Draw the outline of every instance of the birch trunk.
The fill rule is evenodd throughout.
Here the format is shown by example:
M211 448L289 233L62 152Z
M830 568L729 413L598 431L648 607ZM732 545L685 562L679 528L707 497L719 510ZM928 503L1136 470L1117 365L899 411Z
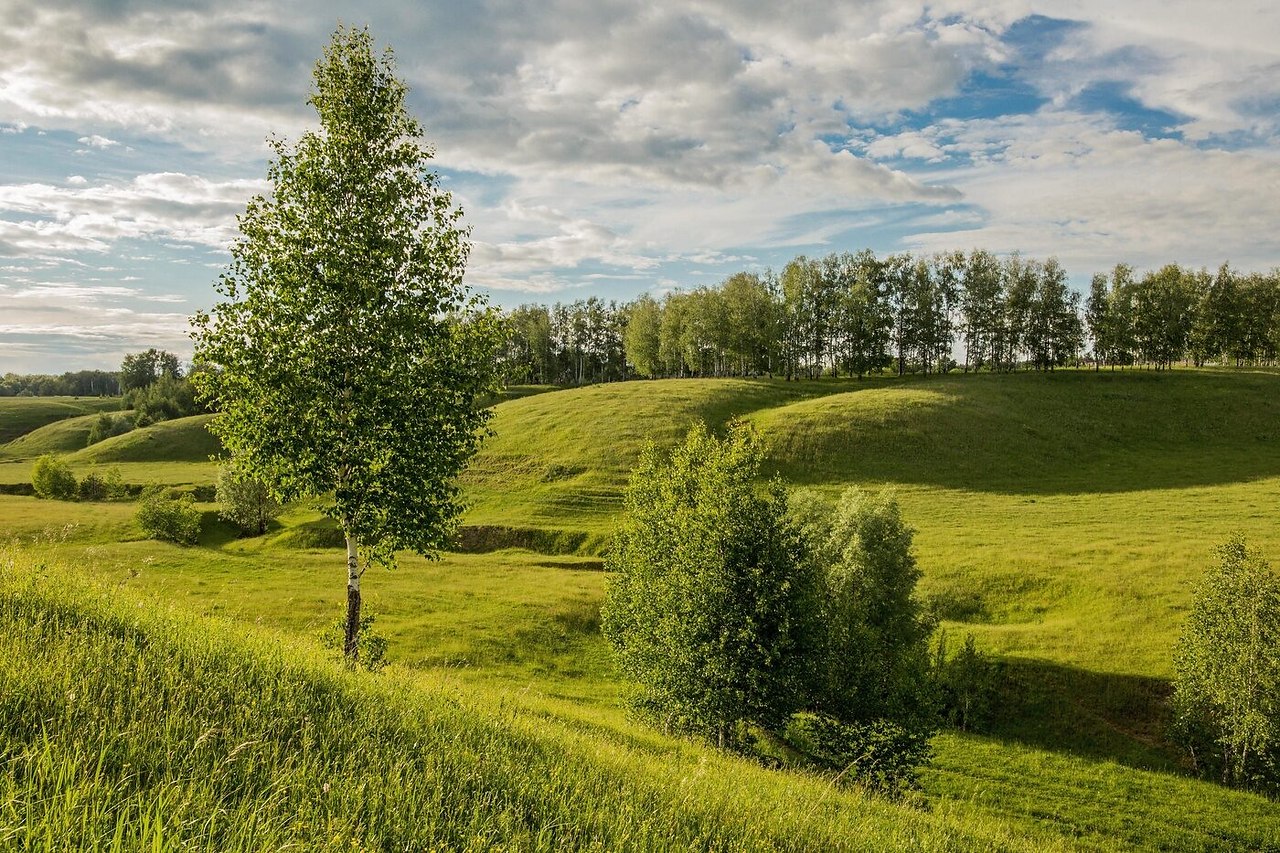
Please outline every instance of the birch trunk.
M345 538L347 550L347 616L345 630L343 651L347 660L354 663L358 660L358 635L360 623L361 598L358 553L356 539L348 533Z

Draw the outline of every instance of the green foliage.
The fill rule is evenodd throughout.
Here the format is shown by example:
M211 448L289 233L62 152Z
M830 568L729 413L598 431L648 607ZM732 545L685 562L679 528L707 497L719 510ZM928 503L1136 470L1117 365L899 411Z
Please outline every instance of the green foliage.
M279 515L282 506L272 495L268 486L253 474L240 468L234 461L220 465L216 487L216 501L221 504L220 517L237 526L245 535L260 535L265 533L270 522Z
M127 354L122 362L119 379L120 390L125 393L137 389L144 389L163 379L175 380L182 378L181 361L175 354L154 348L150 348L144 352Z
M170 497L162 486L150 486L143 490L136 512L135 518L145 535L153 539L189 546L197 544L201 525L201 513L195 506L191 494L184 494L177 498Z
M888 489L873 497L856 488L847 489L832 512L811 494L801 492L792 497L790 511L821 581L822 646L809 708L817 714L798 727L805 741L820 751L811 754L816 760L845 767L848 774L864 783L893 790L914 780L914 765L928 757L928 741L936 729L935 695L930 671L929 642L935 623L914 593L921 574L912 552L913 530L903 522L896 498Z
M33 487L37 496L41 498L63 500L74 500L77 495L77 481L69 466L59 457L52 454L44 454L37 459L33 466L31 477Z
M78 496L80 500L89 501L103 501L108 499L108 491L107 484L103 476L96 471L91 471L80 479L78 486Z
M972 634L966 635L964 643L954 655L947 655L946 632L940 632L935 654L934 677L938 685L942 716L948 724L962 731L982 731L989 720L996 700L1000 674L998 664L976 648L975 640Z
M133 426L143 427L156 423L208 413L209 408L197 399L192 379L173 376L166 373L146 386L129 390L124 396L121 408L133 410Z
M935 624L914 591L921 574L912 551L913 530L903 522L895 494L887 489L872 497L855 487L845 491L833 512L821 524L816 523L811 504L801 524L823 577L823 620L825 627L826 650L816 707L843 720L893 719L931 721L932 714L929 686L929 641Z
M195 377L204 395L222 408L211 428L246 469L273 485L282 500L333 494L328 512L357 543L364 557L389 562L395 549L433 550L446 544L461 504L453 480L476 449L488 414L476 402L493 384L494 354L500 340L500 324L461 284L469 244L449 194L439 189L419 123L405 109L406 86L394 76L390 53L377 58L368 31L339 28L315 69L316 90L309 100L319 114L320 131L305 133L294 147L275 139L275 159L268 168L271 196L252 199L240 221L241 237L232 245L232 263L217 287L225 300L194 318L197 360L210 368Z
M650 445L633 473L626 494L626 512L605 564L614 572L602 611L602 630L615 650L622 672L640 685L638 704L669 728L703 735L722 745L738 744L744 723L776 728L803 702L810 663L814 584L806 562L796 560L800 541L786 518L786 501L780 482L774 482L761 492L756 485L764 450L750 426L735 422L722 442L696 424L669 458Z
M114 416L105 412L100 412L93 422L87 438L87 445L92 445L111 437L126 433L133 427L127 416Z
M1216 774L1226 783L1273 791L1280 790L1280 579L1261 555L1237 535L1218 549L1218 564L1207 573L1196 591L1191 613L1175 654L1177 672L1173 702L1175 713L1175 735L1190 749L1193 761L1202 772Z
M894 797L919 786L918 768L930 760L933 754L928 731L881 718L862 721L846 722L825 714L804 713L794 716L786 726L785 737L788 743L822 766L840 771L839 780L850 779L871 790Z
M106 500L113 501L126 500L130 495L129 488L123 481L123 476L121 470L118 466L110 466L102 477L104 496Z
M377 672L385 668L388 663L386 656L389 640L383 635L372 630L377 617L365 611L361 615L358 638L358 654L355 658L345 657L346 662L356 665L369 672ZM324 647L343 657L346 629L346 621L345 616L332 623L322 634L321 641Z

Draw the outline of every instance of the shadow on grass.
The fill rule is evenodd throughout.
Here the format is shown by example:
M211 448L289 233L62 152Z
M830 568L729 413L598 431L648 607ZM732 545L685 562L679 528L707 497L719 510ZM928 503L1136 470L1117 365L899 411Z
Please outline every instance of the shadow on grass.
M1002 672L989 721L978 729L981 733L1051 751L1066 752L1093 759L1111 760L1134 768L1179 772L1185 771L1178 748L1165 740L1171 685L1166 680L1142 676L1101 673L1043 661L1008 659L1001 661Z

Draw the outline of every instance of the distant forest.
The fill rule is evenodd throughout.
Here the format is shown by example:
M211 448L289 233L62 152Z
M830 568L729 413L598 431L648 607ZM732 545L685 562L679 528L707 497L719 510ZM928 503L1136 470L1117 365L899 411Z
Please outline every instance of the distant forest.
M919 256L903 253L880 258L869 250L793 260L780 273L736 273L718 285L671 292L659 300L647 294L626 303L591 298L552 305L526 304L505 313L510 335L498 365L503 382L572 385L652 377L776 376L789 379L893 373L1048 370L1063 366L1167 368L1180 361L1190 364L1275 365L1280 357L1280 271L1243 273L1223 264L1215 273L1171 264L1139 276L1127 264L1093 277L1087 298L1069 288L1065 271L1054 257L1044 261L1015 255L1001 259L986 250ZM128 372L129 358L124 373L88 369L59 376L6 374L0 378L0 396L116 395L140 384Z
M920 257L901 253L878 259L871 251L794 259L779 273L736 273L720 284L617 304L594 297L567 304L521 306L507 313L511 336L501 366L505 381L570 385L648 377L714 377L768 375L789 378L968 371L1050 370L1062 366L1170 368L1174 363L1275 364L1280 350L1280 269L1267 274L1238 272L1225 263L1214 273L1171 264L1138 277L1128 264L1094 277L1087 298L1069 288L1066 273L1054 257L1043 261L1014 255L1003 259L981 250Z

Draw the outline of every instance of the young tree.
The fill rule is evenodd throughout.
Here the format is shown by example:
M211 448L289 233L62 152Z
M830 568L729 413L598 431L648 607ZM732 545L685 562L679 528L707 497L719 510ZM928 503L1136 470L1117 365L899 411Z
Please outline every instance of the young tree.
M932 718L928 697L929 641L935 625L914 590L921 574L912 551L913 531L903 520L895 497L888 490L872 497L855 487L845 491L834 510L826 512L800 492L792 506L823 576L827 646L823 684L816 708L843 720Z
M195 507L193 495L187 493L178 498L169 497L162 486L150 486L144 490L140 498L135 518L144 533L150 538L186 546L197 545L201 526L201 512Z
M1175 654L1176 675L1174 697L1176 734L1186 743L1201 771L1216 771L1225 783L1275 790L1280 786L1280 579L1261 555L1237 536L1218 549L1219 564L1208 572L1195 594L1191 613Z
M216 498L221 507L220 517L237 526L246 535L261 535L265 533L269 524L280 512L282 508L279 502L272 496L267 484L232 461L220 466L216 487Z
M668 458L650 445L633 473L626 495L624 520L606 562L616 574L607 588L601 627L617 654L623 673L640 685L639 705L671 728L703 735L722 745L735 745L741 724L752 723L775 729L803 702L809 669L814 587L808 562L798 559L799 537L787 520L785 494L777 481L760 491L755 482L764 454L760 443L748 424L736 423L722 442L698 424Z
M862 782L891 792L914 784L917 766L928 759L937 722L929 643L935 623L914 593L921 573L912 554L913 531L903 520L896 500L888 490L872 497L855 488L846 490L834 510L813 493L803 490L791 496L790 511L820 580L821 648L807 714L794 720L788 733L792 742L818 760L851 773Z
M35 462L32 469L32 484L36 495L41 498L63 500L74 500L77 494L77 480L67 463L52 453L47 453L40 456Z
M406 86L395 77L390 50L376 57L368 30L339 27L314 70L315 90L309 101L319 115L319 130L305 133L293 147L277 138L268 172L272 193L249 201L228 269L217 286L225 300L193 318L197 360L210 367L196 376L202 392L221 408L210 428L245 468L268 483L282 502L306 496L332 496L326 511L344 531L347 547L347 615L344 651L351 660L356 656L361 603L360 579L370 561L390 565L397 548L429 554L446 543L461 508L454 478L477 448L488 414L476 401L493 386L495 355L501 343L501 324L461 283L469 246L450 195L439 188L421 126L405 109Z

